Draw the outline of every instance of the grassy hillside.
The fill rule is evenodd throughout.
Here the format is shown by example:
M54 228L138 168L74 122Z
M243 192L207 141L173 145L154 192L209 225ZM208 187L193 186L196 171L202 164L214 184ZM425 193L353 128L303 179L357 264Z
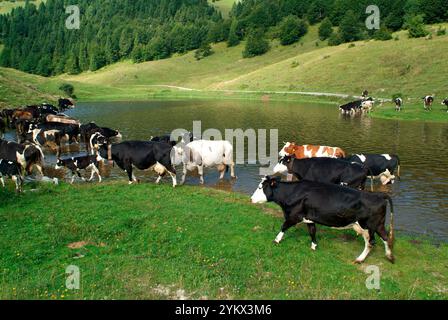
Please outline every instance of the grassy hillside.
M196 187L181 187L174 189L167 184L159 186L144 184L129 186L124 183L97 184L53 187L39 186L40 190L17 196L11 191L0 190L0 245L0 273L1 299L175 299L183 298L244 299L448 299L444 273L448 256L448 247L443 244L437 247L426 242L399 237L395 247L396 262L393 266L384 258L384 249L380 242L363 265L355 265L351 262L364 248L363 240L354 236L354 231L341 231L318 227L319 248L314 253L310 248L310 240L306 230L303 226L288 231L283 242L277 246L271 243L282 223L278 207L270 205L257 206L249 204L247 196ZM67 291L65 270L68 265L78 266L81 274L81 290ZM370 265L378 266L381 273L381 290L368 290L365 285L368 275L364 269Z
M284 47L274 41L271 51L266 55L250 59L241 59L242 45L228 49L224 43L214 46L215 54L200 61L196 61L192 53L165 60L134 64L130 62L122 62L105 68L97 72L63 77L64 79L97 85L129 86L170 85L207 90L224 89L239 90L312 91L318 91L358 95L366 87L373 95L388 98L393 94L399 92L408 97L416 98L428 94L434 94L439 97L448 94L446 87L448 79L448 63L443 57L448 46L448 36L435 37L431 40L419 39L408 39L404 33L399 34L401 40L357 42L353 48L348 44L335 47L327 47L320 41L316 47L317 28L313 27L302 43Z
M232 7L235 2L240 1L238 0L208 0L209 3L213 5L217 8L222 12L223 17L227 18Z
M30 104L55 101L58 98L54 95L59 93L55 90L51 91L44 87L49 81L43 77L28 74L12 69L0 68L0 108L11 106L30 105Z
M2 14L9 13L13 8L20 7L24 6L26 1L22 1L18 0L14 1L13 2L4 0L5 1L0 1L0 14ZM31 0L32 4L33 2L37 7L41 2L45 2L45 0Z

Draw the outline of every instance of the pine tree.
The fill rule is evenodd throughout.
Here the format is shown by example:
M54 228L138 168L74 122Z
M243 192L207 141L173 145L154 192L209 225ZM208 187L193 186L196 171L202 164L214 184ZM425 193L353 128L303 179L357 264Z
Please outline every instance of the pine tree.
M269 43L265 38L264 32L260 29L254 29L249 32L249 33L244 51L243 52L243 56L244 58L248 58L264 54L265 53L269 50Z
M330 19L328 17L324 19L319 27L318 32L320 40L322 40L322 41L327 39L332 35L333 31L333 26Z
M240 43L240 38L238 34L238 21L235 19L234 18L230 27L227 44L229 48L237 45Z
M293 15L289 15L283 19L279 26L279 34L280 40L282 45L289 45L298 41L301 37L307 33L308 27L306 22Z

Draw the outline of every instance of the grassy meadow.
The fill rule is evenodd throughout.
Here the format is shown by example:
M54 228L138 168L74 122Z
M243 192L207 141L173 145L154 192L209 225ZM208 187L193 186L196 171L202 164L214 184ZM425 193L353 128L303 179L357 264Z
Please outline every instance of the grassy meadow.
M314 253L310 248L310 239L304 226L290 229L279 246L271 243L282 223L281 211L274 205L251 205L248 196L199 187L184 186L173 189L168 183L158 186L151 184L128 185L123 182L76 185L62 184L58 186L36 185L37 191L28 186L24 194L15 196L12 186L0 190L0 246L0 299L179 299L183 298L208 299L448 299L448 291L445 274L448 249L446 244L436 245L398 235L395 247L396 264L391 264L384 258L384 249L380 241L362 266L351 263L365 247L362 238L357 238L353 231L338 231L318 226L318 249ZM68 265L77 265L81 273L80 290L67 290L65 270ZM370 265L378 266L381 273L380 290L367 290L365 284L368 275L364 269Z
M24 1L18 0L10 2L12 1L1 0L3 1L0 1L0 14L4 14L8 13L13 9L19 7L25 6L26 1ZM33 0L29 2L31 2L35 4L37 6L42 2L46 1L44 0Z

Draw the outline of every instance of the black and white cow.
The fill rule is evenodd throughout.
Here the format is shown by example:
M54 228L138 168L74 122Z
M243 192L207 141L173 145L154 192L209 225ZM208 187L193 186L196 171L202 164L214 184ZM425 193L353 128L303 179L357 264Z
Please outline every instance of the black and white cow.
M369 112L369 114L372 110L374 105L374 102L373 98L369 97L368 97L364 99L363 99L361 103L361 110L364 111Z
M30 142L35 144L41 147L49 146L51 148L56 150L57 157L59 157L61 148L62 140L64 136L63 132L56 130L33 129L33 130L25 135L23 141L21 137L19 142Z
M398 97L394 99L395 107L395 111L401 111L402 105L403 107L403 102L402 98Z
M31 124L29 127L28 134L35 129L40 129L44 131L44 132L49 131L59 131L63 138L65 138L70 144L75 142L76 144L78 141L78 137L80 133L80 125L76 124L71 124L55 122L45 122L47 123Z
M284 156L273 169L274 174L292 173L298 180L308 180L317 182L338 184L349 187L364 190L366 181L369 174L369 169L361 165L355 163L351 163L345 160L330 158L319 158L299 159L289 156Z
M394 183L395 178L394 174L397 169L397 176L400 177L400 160L397 155L381 154L356 154L346 159L350 162L354 162L365 166L369 168L372 179L380 179L383 185Z
M159 183L162 177L168 173L172 179L173 187L177 186L176 171L172 164L171 157L171 152L172 148L169 144L161 142L143 141L127 141L115 144L109 144L106 138L95 134L95 142L98 147L98 153L103 160L113 161L123 170L128 174L129 184L131 184L138 181L133 172L134 167L140 170L147 170L151 169L159 175L156 182Z
M311 239L311 249L315 250L317 246L316 233L316 224L339 229L353 229L364 238L365 244L364 251L356 258L355 263L361 263L365 260L375 243L375 233L379 235L385 246L386 258L393 263L394 259L392 251L394 238L393 225L393 202L387 194L381 193L369 193L331 184L313 182L305 180L297 182L281 182L279 178L265 177L251 197L252 203L274 202L282 208L285 220L278 235L274 240L276 244L280 243L286 231L291 227L301 223L306 223ZM389 201L391 215L389 235L387 234L385 226L387 207Z
M340 110L342 114L351 114L355 113L360 110L363 102L363 100L355 100L357 101L350 102L346 104L339 106L339 110Z
M5 185L4 177L8 177L10 178L15 182L16 190L18 193L22 192L23 184L22 169L20 165L15 161L11 161L2 159L0 159L0 180L4 189Z
M429 95L427 96L426 96L422 98L424 101L424 109L428 111L432 110L432 104L434 101L434 97Z
M32 174L32 168L35 167L43 177L44 154L42 150L39 146L32 144L19 144L15 142L0 139L0 158L9 161L14 161L20 164L23 170L24 168L28 174Z
M86 146L87 151L94 155L95 150L92 147L92 142L91 142L93 135L97 133L110 141L113 139L119 140L122 137L120 131L116 130L105 127L100 127L93 122L89 122L91 123L85 124L80 126L80 134L81 140Z
M80 170L86 170L91 169L91 175L89 181L93 179L95 174L97 174L100 184L102 180L98 167L99 161L102 159L97 155L88 155L84 156L81 156L62 159L58 159L54 169L58 170L64 168L64 167L70 170L72 175L71 180L72 185L77 174L84 182L85 179L81 175Z
M445 98L442 102L442 105L445 105L447 108L447 113L448 111L448 97L446 100Z

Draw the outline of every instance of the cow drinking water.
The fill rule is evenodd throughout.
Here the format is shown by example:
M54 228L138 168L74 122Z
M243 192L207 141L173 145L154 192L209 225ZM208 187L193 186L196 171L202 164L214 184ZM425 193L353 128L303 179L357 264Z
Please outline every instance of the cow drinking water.
M100 183L101 183L102 179L98 168L98 164L101 159L98 155L88 155L86 156L73 157L64 159L58 159L54 169L58 170L64 168L64 167L70 170L72 175L71 180L71 184L73 184L76 175L83 180L86 180L80 175L80 170L86 170L91 169L91 175L88 181L92 180L95 174L97 175Z
M311 239L311 249L315 250L317 246L316 233L316 224L339 229L353 229L364 237L365 245L363 252L356 258L355 263L362 263L367 257L375 243L375 233L379 235L384 244L387 259L393 263L394 259L392 251L394 238L393 227L393 201L387 194L379 193L368 193L340 186L303 180L298 182L281 182L279 178L272 178L267 175L261 182L251 198L252 203L274 202L282 208L285 220L274 242L278 244L282 239L286 231L293 226L300 223L306 223ZM385 226L387 206L389 202L391 215L389 235L387 234Z

